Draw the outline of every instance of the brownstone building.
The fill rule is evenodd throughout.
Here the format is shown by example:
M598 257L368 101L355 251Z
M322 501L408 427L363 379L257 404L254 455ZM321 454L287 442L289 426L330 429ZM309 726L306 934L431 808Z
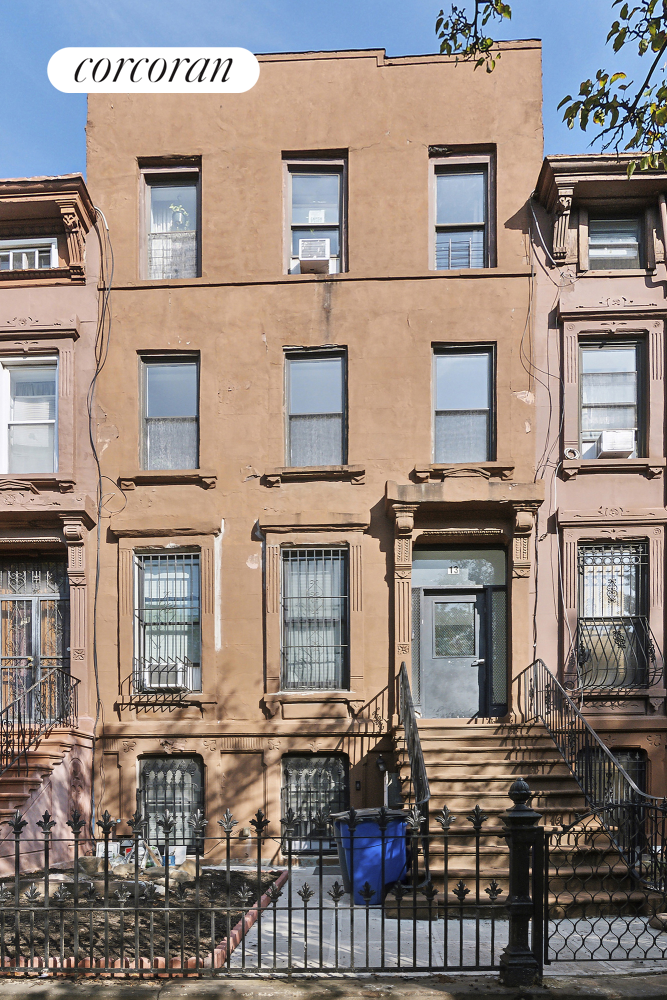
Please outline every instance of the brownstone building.
M89 238L96 214L81 174L0 181L0 665L2 696L1 815L4 820L17 808L31 826L47 810L62 824L74 808L89 816L95 690L92 654L92 595L96 561L94 527L97 520L97 475L90 446L86 398L95 369L98 261L96 240ZM13 835L5 825L0 838L0 859L14 855ZM31 846L27 841L23 852L29 865ZM60 849L54 844L54 861Z
M513 680L533 659L533 528L544 485L535 479L536 425L533 378L522 361L531 297L529 198L542 157L539 42L502 43L503 57L491 79L441 56L390 58L382 50L261 56L260 82L242 96L90 96L88 129L90 189L108 221L115 254L112 347L98 388L103 474L119 486L104 522L98 640L103 725L99 775L103 806L118 818L131 816L138 796L157 838L157 813L167 805L178 814L177 837L188 843L187 813L202 806L212 832L227 806L245 828L258 806L267 811L274 836L285 809L295 808L305 846L315 809L382 804L382 763L396 773L397 679L401 662L408 664L435 804L472 805L483 795L488 810L503 810L515 760L500 752L514 707ZM572 797L572 788L543 786L540 801ZM527 736L516 760L534 752Z

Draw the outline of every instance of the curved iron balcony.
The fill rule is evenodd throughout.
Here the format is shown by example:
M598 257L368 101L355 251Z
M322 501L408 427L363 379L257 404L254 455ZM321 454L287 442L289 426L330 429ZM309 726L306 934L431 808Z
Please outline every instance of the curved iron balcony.
M579 691L647 689L661 682L664 674L663 656L645 616L620 616L614 617L579 618L576 631L566 662L564 680L566 689Z

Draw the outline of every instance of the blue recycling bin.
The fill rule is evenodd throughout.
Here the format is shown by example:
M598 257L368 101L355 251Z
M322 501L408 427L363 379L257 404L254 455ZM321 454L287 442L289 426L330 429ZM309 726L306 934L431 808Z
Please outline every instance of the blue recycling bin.
M379 808L356 809L357 824L353 832L349 827L349 812L332 814L333 823L344 887L347 892L353 893L354 904L366 906L366 901L359 893L367 881L374 891L369 905L380 904L384 897L384 889L403 878L407 872L406 839L407 813L402 810L387 810L388 822L383 836L377 821ZM382 883L382 848L384 844L384 887Z

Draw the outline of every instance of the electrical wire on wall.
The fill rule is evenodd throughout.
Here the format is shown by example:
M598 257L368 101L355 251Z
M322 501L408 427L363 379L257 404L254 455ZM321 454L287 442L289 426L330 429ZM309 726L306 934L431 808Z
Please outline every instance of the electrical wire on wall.
M110 348L112 319L110 305L114 268L114 254L107 221L102 211L95 206L96 216L94 226L98 239L100 254L100 264L98 284L98 315L94 346L95 370L88 389L86 402L87 406L90 444L97 472L97 513L96 560L93 611L93 639L92 643L96 698L96 706L93 733L90 814L91 837L95 841L96 817L95 789L96 749L97 732L102 708L100 690L97 642L97 612L100 577L101 547L101 525L103 508L106 498L103 492L103 477L97 446L97 426L94 409L96 384L106 362ZM102 220L103 230L99 227Z

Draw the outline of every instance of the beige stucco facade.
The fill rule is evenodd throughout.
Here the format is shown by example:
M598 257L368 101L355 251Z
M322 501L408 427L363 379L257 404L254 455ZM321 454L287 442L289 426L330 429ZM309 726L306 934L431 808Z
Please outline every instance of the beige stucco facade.
M542 157L540 43L504 43L501 61L491 78L440 56L388 58L383 50L262 56L259 83L245 95L201 96L90 95L88 126L88 184L108 223L115 256L112 344L98 388L98 442L111 497L103 519L98 644L102 709L102 806L123 819L135 809L138 769L146 755L197 753L204 763L204 808L214 835L225 807L230 807L243 828L259 807L267 812L275 834L280 814L281 760L285 754L347 753L352 805L380 805L379 751L391 758L397 670L411 656L411 571L413 546L497 546L507 553L509 598L508 673L519 673L532 660L532 547L534 514L543 500L543 483L534 481L536 435L533 384L521 361L531 282L527 203ZM288 547L334 547L349 554L349 690L281 691L281 555ZM198 552L201 566L202 691L177 697L140 694L132 687L136 595L135 554ZM334 468L292 468L285 456L285 349L339 349L345 351L347 375L347 460ZM433 464L433 346L487 344L495 356L495 445L487 461ZM199 468L156 472L141 468L141 359L162 355L199 358ZM340 274L287 274L286 162L310 158L345 162L344 257ZM434 164L449 157L489 164L488 259L485 268L434 270ZM200 276L186 279L146 279L146 171L196 170L200 187Z

